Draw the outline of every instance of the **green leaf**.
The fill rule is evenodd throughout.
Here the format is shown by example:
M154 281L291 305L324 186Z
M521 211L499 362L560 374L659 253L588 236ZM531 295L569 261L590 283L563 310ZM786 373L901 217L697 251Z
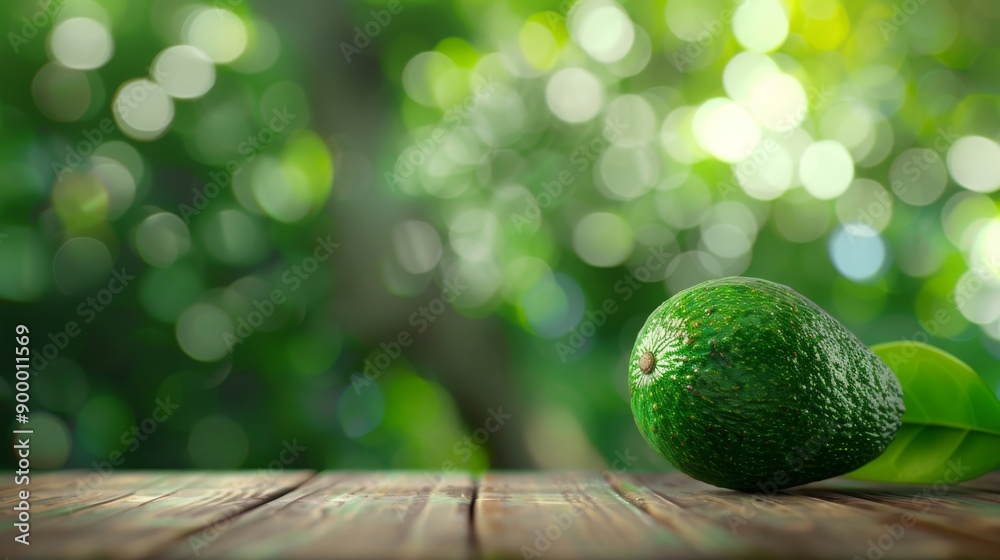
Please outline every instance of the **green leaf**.
M884 482L919 483L953 483L978 477L1000 466L1000 402L992 390L968 365L946 352L925 344L909 341L900 341L876 345L872 349L896 374L902 386L905 411L903 423L894 440L880 456L846 476L856 479Z

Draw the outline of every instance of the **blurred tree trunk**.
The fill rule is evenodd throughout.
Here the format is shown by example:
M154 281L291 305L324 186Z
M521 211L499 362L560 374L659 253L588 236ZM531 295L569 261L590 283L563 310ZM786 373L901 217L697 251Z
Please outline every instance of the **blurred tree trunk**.
M284 20L287 28L302 31L284 39L294 43L300 52L325 53L311 57L310 105L314 109L312 126L328 137L336 161L333 197L328 209L334 218L341 247L334 255L331 264L337 272L337 285L332 299L336 321L362 341L361 357L405 331L416 331L408 321L411 314L441 294L434 283L418 296L404 299L387 292L381 281L380 261L392 255L391 230L398 221L422 215L417 201L390 196L378 162L394 161L396 155L384 153L393 143L390 135L399 128L393 108L399 102L380 65L379 53L385 46L378 38L347 62L340 43L353 40L358 8L347 2L310 2L303 10L262 3L257 7L274 21ZM468 319L449 308L403 353L421 371L431 371L454 398L468 432L483 426L492 409L501 408L513 417L487 441L493 468L529 468L531 464L523 441L524 419L513 384L503 322L498 319ZM429 37L429 45L442 37Z

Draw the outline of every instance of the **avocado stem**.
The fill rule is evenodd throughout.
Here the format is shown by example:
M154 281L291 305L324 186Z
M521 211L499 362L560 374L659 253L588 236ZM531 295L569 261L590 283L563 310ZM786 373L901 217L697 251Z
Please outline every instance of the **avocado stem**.
M645 352L641 357L639 361L640 370L645 374L648 374L652 372L656 364L655 358L651 352Z

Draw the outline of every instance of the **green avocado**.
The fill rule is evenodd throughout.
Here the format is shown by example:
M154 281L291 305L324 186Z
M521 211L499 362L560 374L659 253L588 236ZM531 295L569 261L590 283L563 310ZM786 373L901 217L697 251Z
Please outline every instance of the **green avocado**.
M677 469L698 480L723 488L770 492L844 474L862 466L885 451L900 427L904 410L901 386L892 371L867 347L835 319L806 298L785 286L756 278L733 277L705 282L677 293L654 311L642 327L629 361L629 383L633 416L646 441Z

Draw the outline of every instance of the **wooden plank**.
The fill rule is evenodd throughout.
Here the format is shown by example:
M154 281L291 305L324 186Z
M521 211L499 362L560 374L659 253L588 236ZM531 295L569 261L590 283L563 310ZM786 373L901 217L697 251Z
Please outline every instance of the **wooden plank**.
M470 475L403 472L334 472L318 476L292 492L237 518L218 531L204 534L205 543L198 542L198 558L320 558L466 558L472 555L470 516L474 485ZM174 544L161 555L168 558L187 558L193 556L193 547L189 538Z
M69 471L31 477L32 546L25 547L12 542L17 487L0 489L0 557L200 558L329 557L407 558L512 557L521 558L697 556L916 558L939 557L989 557L1000 549L1000 471L970 482L946 486L893 485L834 479L772 494L749 494L713 488L677 473L607 475L606 480L595 473L492 473L484 476L477 488L469 475L402 472L331 472L316 476L302 471L261 477L251 473L172 472L168 471L120 472L106 478L91 471Z
M480 552L483 557L550 558L637 558L670 556L691 557L698 553L676 534L639 509L624 500L596 473L490 473L482 476L474 509L474 524Z
M1000 494L1000 470L997 470L970 481L961 483L957 486L964 490L982 493L996 494Z
M848 506L898 517L907 514L914 516L917 531L936 533L947 539L961 543L967 541L980 541L991 544L994 548L1000 544L1000 495L975 489L973 482L954 484L937 484L919 485L885 484L845 479L833 479L802 488L801 493ZM978 484L990 484L989 479Z
M622 497L660 522L687 542L695 550L710 557L728 557L751 553L758 553L762 555L771 548L754 541L746 542L734 537L733 529L716 515L686 507L683 500L678 501L671 495L660 494L650 489L643 481L628 475L618 475L608 474L607 481ZM668 476L680 476L678 472Z
M13 543L13 530L5 531L0 537L0 554L21 557L56 558L99 557L104 558L128 558L145 557L196 531L225 521L291 490L312 476L310 472L295 471L272 475L260 476L253 473L165 473L145 475L135 473L110 475L108 490L84 493L75 499L83 501L57 515L32 520L31 545L27 547ZM105 499L116 491L124 491L122 496L88 507L81 507L87 500L96 501Z
M719 489L696 481L679 473L661 474L626 474L608 477L611 483L623 496L687 538L696 549L713 554L763 554L774 557L829 556L852 557L856 555L889 558L934 557L990 553L996 549L991 538L972 531L949 529L948 516L929 514L919 509L923 506L904 507L894 501L913 500L914 488L908 495L897 490L870 499L826 489L835 486L852 485L852 481L837 480L770 494L763 493L751 494ZM978 516L992 516L989 522L979 522L974 526L980 531L997 523L997 512L993 507L971 502L955 510L962 523ZM956 488L955 493L964 496L964 491Z
M875 483L841 478L824 481L802 488L800 493L820 496L824 499L862 508L879 510L885 506L927 514L923 520L949 527L960 525L956 530L976 533L979 523L972 526L964 525L970 516L973 521L985 516L987 523L1000 523L1000 491L996 492L989 489L1000 477L991 474L983 478L958 484L916 485ZM1000 537L991 533L982 537L992 542Z
M879 519L861 519L848 508L840 507L817 500L805 500L795 495L780 493L772 497L720 489L694 480L680 473L660 474L625 474L609 477L612 485L631 501L639 500L647 511L667 526L693 525L692 530L682 533L700 549L719 548L721 554L737 552L771 556L795 557L824 544L822 534L828 524L835 524L849 530L862 529L866 523L876 523Z
M13 525L16 513L13 509L14 504L20 501L17 491L27 489L30 493L30 512L33 521L74 512L78 510L97 506L129 496L137 490L159 482L171 474L166 472L151 471L122 473L115 476L102 475L93 471L65 471L56 473L49 473L32 478L29 486L7 489L0 494L0 531L8 531Z

